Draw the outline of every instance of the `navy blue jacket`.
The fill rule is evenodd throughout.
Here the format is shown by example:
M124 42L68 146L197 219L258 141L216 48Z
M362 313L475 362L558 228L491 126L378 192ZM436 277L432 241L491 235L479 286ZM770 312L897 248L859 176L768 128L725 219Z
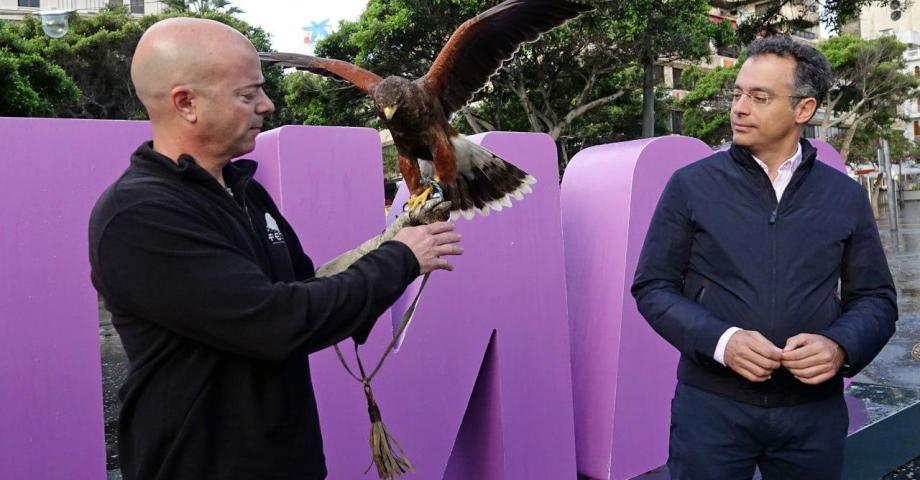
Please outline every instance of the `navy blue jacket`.
M653 328L681 352L677 378L686 384L747 403L768 406L793 405L841 393L843 375L853 376L873 359L894 332L897 316L896 293L865 190L846 175L816 160L816 149L803 139L803 160L778 204L771 181L746 148L732 147L678 170L669 181L657 205L639 261L632 290L639 309ZM831 338L846 351L846 365L834 379L814 386L799 382L783 367L764 383L750 382L713 359L719 337L731 326L758 331L781 349L794 334L815 333Z

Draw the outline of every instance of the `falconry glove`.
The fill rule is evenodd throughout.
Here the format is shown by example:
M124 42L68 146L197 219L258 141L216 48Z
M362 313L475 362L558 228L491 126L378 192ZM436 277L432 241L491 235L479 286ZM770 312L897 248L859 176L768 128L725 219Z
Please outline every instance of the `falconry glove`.
M346 252L320 267L316 273L316 277L326 277L342 272L363 256L377 248L383 243L392 239L402 228L421 225L425 225L448 219L451 206L451 202L438 198L430 199L418 209L407 211L397 217L395 221L385 229L383 233L371 238L352 250Z

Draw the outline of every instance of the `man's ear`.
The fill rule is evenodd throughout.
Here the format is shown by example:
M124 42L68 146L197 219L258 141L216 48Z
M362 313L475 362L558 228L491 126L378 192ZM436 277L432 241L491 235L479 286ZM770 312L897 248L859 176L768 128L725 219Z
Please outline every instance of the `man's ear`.
M195 91L189 86L180 85L173 88L170 92L170 101L175 112L182 118L191 123L197 122L197 99Z
M797 125L805 125L813 118L817 110L818 105L816 99L810 97L802 99L795 107L795 121Z

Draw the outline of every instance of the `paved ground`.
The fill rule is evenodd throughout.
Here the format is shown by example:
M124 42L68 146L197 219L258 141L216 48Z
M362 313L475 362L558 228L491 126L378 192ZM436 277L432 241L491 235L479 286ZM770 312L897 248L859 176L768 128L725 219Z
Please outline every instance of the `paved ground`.
M889 264L898 287L900 320L896 334L873 364L853 380L861 383L894 386L920 391L920 354L915 360L910 353L920 342L920 202L907 202L900 211L900 229L897 235L892 235L889 230L886 211L882 210L882 218L879 223L881 236L889 259ZM107 445L107 466L110 471L108 480L119 480L117 452L117 390L123 381L127 370L127 363L123 350L106 311L100 307L100 328L104 390L105 427ZM920 457L884 476L882 480L920 480Z
M864 382L892 385L916 390L920 390L920 355L912 356L912 351L920 348L920 202L905 202L899 212L899 228L897 234L892 234L889 224L887 210L883 210L879 224L880 232L888 257L890 267L898 288L899 320L895 335L876 360L853 380ZM884 480L920 479L920 456L885 476Z

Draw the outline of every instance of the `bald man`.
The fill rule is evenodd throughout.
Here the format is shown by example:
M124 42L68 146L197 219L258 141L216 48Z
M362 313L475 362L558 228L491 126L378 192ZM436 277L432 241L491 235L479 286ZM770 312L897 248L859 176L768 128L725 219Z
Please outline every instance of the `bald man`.
M122 403L119 427L120 462L125 480L232 479L321 479L327 476L307 354L351 337L362 343L376 320L419 274L453 267L443 256L462 253L450 223L411 226L444 214L449 205L428 204L423 218L405 215L382 235L327 269L319 279L294 232L263 187L253 179L256 162L232 159L252 151L264 119L275 108L262 89L264 80L256 51L245 37L228 26L208 20L177 18L156 23L140 38L130 73L138 94L150 116L154 138L136 149L127 170L99 199L90 218L90 256L93 283L104 298L131 365L120 395Z

